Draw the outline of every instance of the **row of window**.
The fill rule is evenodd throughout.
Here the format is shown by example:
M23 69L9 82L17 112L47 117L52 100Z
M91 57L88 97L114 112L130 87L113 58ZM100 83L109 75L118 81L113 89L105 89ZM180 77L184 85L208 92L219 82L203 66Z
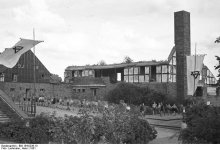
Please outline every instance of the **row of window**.
M18 80L18 75L16 74L12 74L12 80L13 82L17 82ZM0 75L0 82L4 82L5 80L5 75L6 74L2 73ZM41 78L44 78L46 76L43 74L41 74Z
M73 89L73 92L78 93L79 93L83 92L84 94L85 90L86 89Z
M87 90L83 89L77 88L79 89L73 89L73 92L78 93L85 93L85 91ZM91 92L92 90L93 96L95 96L97 95L97 88L90 88Z
M10 88L10 92L14 92L15 90L15 88ZM40 92L45 92L45 89L39 89ZM26 88L26 91L31 89ZM22 87L20 87L20 90L22 90Z
M73 73L73 77L79 77L90 76L94 76L94 70L76 70L78 71L73 71L72 75Z
M124 71L124 81L127 82L133 83L152 82L176 82L176 66L165 65L162 65L158 66L154 66L148 67L150 66L133 67L125 68Z
M152 70L150 72L150 67L135 67L125 68L124 71L124 75L136 75L138 74L143 75L147 74L148 76L151 72L159 74L157 73L163 73L168 74L168 73L172 74L176 74L176 66L164 65L159 65L161 66L156 66L156 72Z
M124 76L124 80L125 82L136 83L151 82L176 82L176 75L168 74L157 74L156 76L156 80L155 78L151 78L151 80L149 75L140 75L128 76Z

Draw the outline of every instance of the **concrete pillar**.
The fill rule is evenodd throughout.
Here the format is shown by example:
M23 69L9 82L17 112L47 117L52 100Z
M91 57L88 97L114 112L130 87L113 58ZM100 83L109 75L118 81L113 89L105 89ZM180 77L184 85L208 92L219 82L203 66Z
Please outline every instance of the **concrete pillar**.
M191 54L191 48L190 43L191 45L190 32L190 13L185 11L179 11L174 13L174 26L175 40L176 58L177 73L176 77L177 91L177 99L178 101L182 101L186 98L187 94L187 74L186 65L187 67L186 60L186 56Z

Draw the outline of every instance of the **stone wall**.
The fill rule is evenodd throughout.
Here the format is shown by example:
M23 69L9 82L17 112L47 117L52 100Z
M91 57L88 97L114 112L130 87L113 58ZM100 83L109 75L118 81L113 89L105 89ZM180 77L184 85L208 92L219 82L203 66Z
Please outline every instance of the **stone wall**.
M70 86L67 84L62 83L58 84L44 83L35 83L36 95L37 97L42 96L49 98L54 98L52 97L58 98L72 97L72 92ZM9 96L13 99L16 100L21 99L25 97L30 97L33 95L34 91L34 84L32 83L26 83L8 82L1 82L0 85L0 89L2 90Z
M104 100L106 94L111 90L117 86L120 82L115 83L111 83L109 77L102 77L103 80L106 86L104 87L99 87L79 86L72 86L72 92L73 98L78 99L95 100ZM165 94L171 99L176 99L176 83L161 83L152 82L148 83L132 83L138 86L147 87L161 93ZM95 89L96 87L96 96L93 95L93 89ZM84 88L84 92L83 90Z
M103 100L106 93L106 87L96 86L91 87L89 86L72 86L72 98L76 99L80 99L83 100L81 99L92 100ZM96 95L94 95L94 90L96 91Z

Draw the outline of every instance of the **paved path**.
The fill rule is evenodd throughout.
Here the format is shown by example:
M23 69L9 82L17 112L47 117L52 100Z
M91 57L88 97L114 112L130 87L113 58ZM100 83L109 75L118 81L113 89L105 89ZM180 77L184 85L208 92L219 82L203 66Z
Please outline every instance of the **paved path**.
M158 133L157 138L152 141L149 142L149 144L179 144L182 142L178 141L179 131L172 130L168 129L160 128L154 128L156 129Z

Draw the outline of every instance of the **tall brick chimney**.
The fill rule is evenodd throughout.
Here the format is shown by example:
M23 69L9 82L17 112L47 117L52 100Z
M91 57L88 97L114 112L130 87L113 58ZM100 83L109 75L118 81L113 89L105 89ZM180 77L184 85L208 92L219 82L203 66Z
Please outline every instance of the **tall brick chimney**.
M177 72L176 78L177 90L177 99L178 101L182 101L186 98L187 94L187 74L186 65L187 67L186 60L186 56L191 54L191 49L190 26L190 13L185 11L179 11L174 13L174 29L175 39L176 59L176 64L177 68L176 72Z

